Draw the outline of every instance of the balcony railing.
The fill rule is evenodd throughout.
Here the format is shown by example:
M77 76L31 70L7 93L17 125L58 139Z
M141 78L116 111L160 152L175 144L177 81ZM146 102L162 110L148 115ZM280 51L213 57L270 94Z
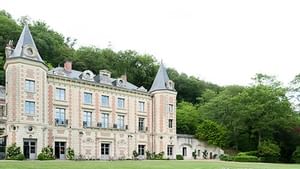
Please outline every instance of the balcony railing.
M59 119L55 119L55 126L62 126L66 127L68 124L68 119L63 120Z

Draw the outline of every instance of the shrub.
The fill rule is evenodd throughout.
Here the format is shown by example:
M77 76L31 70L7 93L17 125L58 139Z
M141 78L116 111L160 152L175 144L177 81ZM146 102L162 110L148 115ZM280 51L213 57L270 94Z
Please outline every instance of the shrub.
M225 161L233 161L234 156L231 156L226 154L222 154L221 156L220 154L220 160Z
M184 159L182 155L176 155L176 160L183 160Z
M154 153L156 152L151 153L150 151L146 151L146 159L149 160L163 160L164 152L160 152L159 154Z
M193 158L196 159L197 157L196 151L195 149L192 153Z
M261 143L258 147L258 154L260 158L261 156L261 161L266 162L278 162L280 154L280 148L279 146L275 144L270 141L265 141Z
M138 156L138 154L136 150L135 151L134 149L133 154L134 159L136 159Z
M74 160L74 158L75 154L73 149L69 147L67 148L67 152L66 156L68 160Z
M241 162L258 162L259 161L258 157L254 156L246 155L236 155L238 156L234 156L233 159L234 161Z
M205 159L207 159L208 153L208 151L206 150L202 152L204 160Z
M6 159L11 160L18 160L19 156L20 158L21 160L21 155L25 156L21 153L21 151L20 147L16 146L16 143L13 143L11 146L7 147L7 150ZM22 159L23 160L25 157Z
M41 150L43 151L38 155L38 160L54 160L55 158L53 154L53 148L49 146L45 147Z
M300 147L299 145L293 153L292 158L295 163L300 163Z
M19 154L16 156L16 160L24 160L25 158L24 154Z

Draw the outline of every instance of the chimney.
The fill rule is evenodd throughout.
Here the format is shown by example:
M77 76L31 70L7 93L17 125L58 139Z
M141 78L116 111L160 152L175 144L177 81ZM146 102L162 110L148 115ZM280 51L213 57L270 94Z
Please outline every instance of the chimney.
M125 74L126 75L122 75L121 78L124 82L127 82L127 75Z
M67 72L71 72L72 70L72 62L70 61L65 61L64 66L64 70Z

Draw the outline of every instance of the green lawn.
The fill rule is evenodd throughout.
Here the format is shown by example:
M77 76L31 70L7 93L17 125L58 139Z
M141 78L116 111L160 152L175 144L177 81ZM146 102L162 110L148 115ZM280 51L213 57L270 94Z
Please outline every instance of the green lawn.
M0 169L300 169L300 165L292 164L277 164L255 163L244 163L232 162L210 161L166 161L168 160L160 161L62 161L56 160L54 161L0 161Z

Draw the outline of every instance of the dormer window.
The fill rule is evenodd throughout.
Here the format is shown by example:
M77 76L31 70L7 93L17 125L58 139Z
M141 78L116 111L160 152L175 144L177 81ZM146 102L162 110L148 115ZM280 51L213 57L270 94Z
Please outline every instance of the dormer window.
M173 90L174 88L174 82L172 80L168 80L166 83L166 87L169 89Z
M88 70L85 70L82 74L81 78L84 80L93 81L94 80L94 76L95 76L92 71Z

